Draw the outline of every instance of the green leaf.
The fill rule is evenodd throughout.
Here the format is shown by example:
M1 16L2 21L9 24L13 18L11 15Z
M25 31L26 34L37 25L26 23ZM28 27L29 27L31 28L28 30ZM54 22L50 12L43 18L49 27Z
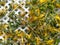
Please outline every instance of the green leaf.
M55 45L59 45L58 44L60 41L60 39L56 39L56 41Z

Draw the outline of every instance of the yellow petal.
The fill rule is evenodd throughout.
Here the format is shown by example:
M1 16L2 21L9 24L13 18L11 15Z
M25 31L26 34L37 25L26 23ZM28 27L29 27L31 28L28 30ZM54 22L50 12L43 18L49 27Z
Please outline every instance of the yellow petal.
M48 0L40 0L40 3L43 3L47 1Z
M44 17L44 14L40 14L39 18L40 18Z
M55 19L56 19L60 20L60 18L57 14L55 17Z
M60 8L60 4L56 4L57 7Z
M47 44L51 45L50 44L54 43L54 40L52 39L50 40L49 41L48 39Z

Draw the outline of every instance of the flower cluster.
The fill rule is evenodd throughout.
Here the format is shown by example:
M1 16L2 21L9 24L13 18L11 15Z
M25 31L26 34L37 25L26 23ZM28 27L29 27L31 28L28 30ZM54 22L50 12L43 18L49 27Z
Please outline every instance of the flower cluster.
M60 41L60 0L0 0L0 45L58 45L58 44Z

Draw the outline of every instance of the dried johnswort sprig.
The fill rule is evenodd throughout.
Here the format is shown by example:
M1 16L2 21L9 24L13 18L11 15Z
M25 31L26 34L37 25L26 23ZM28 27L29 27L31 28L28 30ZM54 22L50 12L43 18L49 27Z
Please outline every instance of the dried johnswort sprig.
M32 1L25 1L27 2L26 5L27 6L29 7L29 17L28 21L29 19L28 25L29 25L31 29L30 28L31 31L29 32L33 32L36 38L36 36L38 36L40 36L38 37L42 39L44 44L42 45L55 45L56 40L53 39L58 39L56 38L52 38L55 37L55 34L56 36L59 32L60 34L60 24L59 26L60 22L59 24L60 20L59 17L60 17L58 13L55 12L58 10L54 11L56 8L60 9L59 4L60 6L59 0L36 0L38 1L34 0L30 0ZM41 45L43 44L38 44ZM38 43L40 43L39 41ZM41 18L40 19L40 17L41 17ZM32 29L33 29L33 30L32 31ZM57 37L58 37L59 36L57 36ZM36 42L35 41L35 43L36 43Z
M58 45L58 44L60 41L60 12L59 14L60 7L60 0L0 0L0 45Z

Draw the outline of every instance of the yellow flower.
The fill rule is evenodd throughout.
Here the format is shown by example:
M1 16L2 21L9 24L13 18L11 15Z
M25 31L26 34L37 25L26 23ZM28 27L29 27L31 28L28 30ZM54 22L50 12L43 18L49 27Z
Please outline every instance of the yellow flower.
M60 33L60 29L56 30L58 29L55 29L53 30L59 33Z
M48 35L46 31L44 34L44 36L47 36Z
M6 42L7 42L8 37L6 36L8 35L4 35L3 37L3 41Z
M60 8L60 4L56 4L56 7L59 8Z
M23 37L24 36L24 32L20 32L22 33L18 33L17 36L19 37Z
M39 16L40 14L40 9L36 9L35 11L36 11Z
M31 22L32 22L44 17L45 16L45 12L44 14L39 14L39 16L31 15L33 17L27 19Z
M15 33L18 34L18 30L15 30Z
M34 16L34 18L33 16L34 20L37 20L38 17Z
M18 5L16 4L12 4L14 5L10 4L12 5L13 9L17 8Z
M15 37L13 39L14 41L18 41L16 40L19 38Z
M27 38L30 39L31 38L31 34L26 35Z
M9 26L6 24L4 24L4 28L7 28Z
M51 39L46 42L48 45L51 45L55 42L53 41L55 40Z
M32 15L32 17L28 19L30 22L36 21L38 18L37 16Z
M37 45L38 45L42 42L40 42L40 38L38 37L36 37L36 41Z
M24 39L22 38L21 37L22 43L24 43Z
M28 45L30 45L30 43L25 44Z
M45 16L44 14L39 14L41 15L37 18L41 18Z
M48 0L40 0L40 3L43 3L47 1Z
M58 14L57 16L56 14L55 19L60 20L60 18Z

